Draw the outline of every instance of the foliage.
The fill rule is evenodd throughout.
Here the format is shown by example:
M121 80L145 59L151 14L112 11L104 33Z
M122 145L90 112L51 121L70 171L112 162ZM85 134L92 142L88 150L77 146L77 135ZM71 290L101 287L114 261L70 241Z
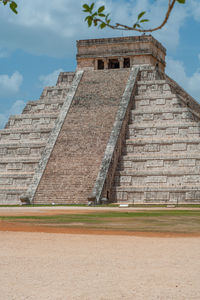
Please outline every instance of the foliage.
M161 29L167 22L176 2L180 4L185 4L185 0L165 0L168 1L168 6L166 14L164 19L160 25L154 28L145 29L141 28L144 23L149 22L149 19L143 17L146 13L146 11L143 11L138 14L136 22L131 26L126 25L118 23L112 24L111 22L110 13L105 14L105 7L104 5L99 7L95 10L95 5L94 1L91 5L85 4L83 6L83 12L84 12L88 14L85 19L85 20L90 28L92 25L97 26L101 29L108 27L112 29L121 30L131 30L145 33L146 32L152 32Z
M0 4L1 2L5 7L8 3L10 8L15 14L19 13L17 11L17 6L18 6L16 2L11 0L0 0Z

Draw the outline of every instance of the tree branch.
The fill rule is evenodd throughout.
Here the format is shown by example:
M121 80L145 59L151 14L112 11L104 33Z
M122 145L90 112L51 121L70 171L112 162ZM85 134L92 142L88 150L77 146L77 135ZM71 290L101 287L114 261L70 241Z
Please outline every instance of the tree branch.
M164 19L162 23L158 26L154 28L150 29L141 29L128 26L123 24L117 23L114 25L107 23L104 21L98 18L94 18L94 21L98 23L98 22L102 24L102 23L106 24L106 26L112 29L117 30L134 31L141 32L143 33L156 31L162 28L166 24L168 20L172 10L177 0L169 0L168 4L168 8Z

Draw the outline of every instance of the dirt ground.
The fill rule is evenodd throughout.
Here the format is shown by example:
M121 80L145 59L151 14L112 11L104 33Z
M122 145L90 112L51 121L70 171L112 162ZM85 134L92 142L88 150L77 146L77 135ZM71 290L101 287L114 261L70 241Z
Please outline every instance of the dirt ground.
M0 300L64 300L122 300L200 300L200 237L196 235L165 233L128 233L117 231L89 230L82 228L55 228L39 226L35 227L28 224L15 224L11 222L0 222ZM26 211L22 209L18 210L9 209L11 215L34 214L32 209ZM35 214L49 214L58 213L58 209L48 209L43 210L35 208ZM8 210L0 208L0 215L8 215ZM73 210L67 209L66 214Z
M55 300L59 299L74 300L109 300L113 299L140 300L185 300L200 300L200 238L170 238L150 237L101 235L67 234L4 231L0 233L0 299L5 300L40 299L44 300L49 299Z

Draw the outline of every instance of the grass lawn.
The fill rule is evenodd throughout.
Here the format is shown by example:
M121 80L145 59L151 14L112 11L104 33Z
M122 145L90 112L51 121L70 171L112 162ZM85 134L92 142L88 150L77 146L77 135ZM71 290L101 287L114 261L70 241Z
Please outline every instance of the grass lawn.
M48 215L32 216L0 216L0 220L4 221L31 224L35 226L40 225L46 226L67 227L90 228L117 230L145 232L166 232L189 233L200 233L200 210L170 210L164 211L158 210L148 211L128 212L96 212L77 214Z

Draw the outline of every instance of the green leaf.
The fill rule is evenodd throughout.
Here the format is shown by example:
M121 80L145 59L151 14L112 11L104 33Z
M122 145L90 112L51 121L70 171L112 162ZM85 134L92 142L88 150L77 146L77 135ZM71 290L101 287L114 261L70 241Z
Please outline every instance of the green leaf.
M185 0L177 0L177 2L182 3L180 4L185 4Z
M105 6L101 6L100 8L99 6L98 13L98 14L102 12L105 8Z
M94 22L94 26L97 26L98 22L95 18Z
M106 22L107 21L110 14L111 13L108 13L105 18Z
M92 18L88 18L88 27L91 27L92 23Z
M137 23L136 22L133 26L134 30L136 27L141 28L141 26Z
M144 19L140 20L140 23L145 22L149 22L149 19Z
M92 11L94 7L94 3L92 3L90 7L91 12Z
M144 11L142 12L138 15L138 21L146 12L147 11Z
M101 23L100 26L101 30L102 29L106 27L106 24L105 23Z
M90 7L86 4L84 4L83 7L85 10L85 12L89 12L90 11Z
M12 11L16 14L18 13L16 9L17 8L17 4L13 1L10 3L10 7Z
M105 17L105 14L99 13L98 16L103 17Z

